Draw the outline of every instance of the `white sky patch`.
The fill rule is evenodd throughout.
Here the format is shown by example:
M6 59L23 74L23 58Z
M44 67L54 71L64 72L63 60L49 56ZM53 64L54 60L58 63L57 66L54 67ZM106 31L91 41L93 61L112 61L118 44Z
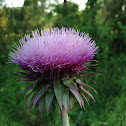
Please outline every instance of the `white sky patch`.
M24 0L5 0L6 4L7 2L7 7L22 7L24 3Z
M88 0L68 0L73 2L77 4L78 4L79 8L79 10L81 10L85 9L86 5L86 4Z
M22 7L24 3L24 0L5 0L6 4L7 2L7 7ZM79 10L83 10L85 7L85 5L88 0L66 0L69 1L73 2L77 4L78 4L79 8ZM55 3L55 1L54 0L50 0L50 3ZM65 1L64 0L60 0L57 2L61 3Z

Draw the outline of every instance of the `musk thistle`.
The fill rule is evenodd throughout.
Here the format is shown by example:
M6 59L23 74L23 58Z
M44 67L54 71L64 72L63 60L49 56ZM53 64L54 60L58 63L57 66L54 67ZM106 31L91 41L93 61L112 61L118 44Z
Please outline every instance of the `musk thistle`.
M71 110L76 99L80 105L80 107L84 107L84 98L88 103L88 95L94 100L94 96L90 93L89 88L93 89L94 93L96 90L92 87L82 81L87 79L92 81L94 80L85 77L96 73L88 71L89 66L94 66L92 65L87 65L88 62L92 60L97 51L98 48L93 40L92 41L88 34L81 33L72 28L65 28L63 27L60 29L56 27L51 29L43 30L41 28L41 31L37 30L34 32L32 32L32 38L28 35L27 35L19 41L20 43L16 48L11 51L9 57L9 62L12 63L18 64L19 66L25 72L19 72L24 75L21 77L26 79L24 81L32 81L33 83L25 89L19 93L19 95L31 89L31 92L27 95L25 99L26 99L31 95L33 95L30 103L29 108L33 107L38 106L40 112L41 114L45 106L47 113L48 113L52 104L54 105L60 114L62 114L62 122L63 126L68 126L70 121L63 121L68 117L67 114L69 108Z

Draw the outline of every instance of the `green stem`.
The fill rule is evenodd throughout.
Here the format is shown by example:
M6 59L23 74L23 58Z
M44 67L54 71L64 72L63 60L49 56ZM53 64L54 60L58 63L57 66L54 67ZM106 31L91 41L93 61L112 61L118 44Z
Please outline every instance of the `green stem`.
M62 117L62 126L70 126L69 121L68 114L65 110L64 108L62 111L61 119Z

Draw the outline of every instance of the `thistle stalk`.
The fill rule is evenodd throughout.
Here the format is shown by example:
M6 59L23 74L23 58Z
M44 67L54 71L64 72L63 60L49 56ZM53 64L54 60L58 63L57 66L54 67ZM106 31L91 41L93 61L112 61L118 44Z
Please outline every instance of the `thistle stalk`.
M63 107L61 118L62 120L62 126L70 126L69 121L68 114Z

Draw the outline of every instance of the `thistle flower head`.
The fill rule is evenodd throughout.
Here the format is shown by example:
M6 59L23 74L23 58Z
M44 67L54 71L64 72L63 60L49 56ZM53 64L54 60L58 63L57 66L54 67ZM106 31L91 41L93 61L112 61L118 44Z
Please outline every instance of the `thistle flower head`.
M75 98L79 101L80 106L84 106L83 98L88 101L84 94L91 96L94 99L93 97L87 88L91 88L95 91L92 87L82 82L78 75L82 75L82 71L89 67L85 64L92 59L97 52L97 48L95 42L91 40L91 38L86 34L76 31L72 28L67 29L63 27L61 29L57 28L53 28L45 30L40 32L37 30L34 32L32 32L32 38L28 34L23 39L19 41L20 45L15 48L10 54L10 63L14 63L19 65L19 67L25 71L23 77L29 80L33 81L33 84L21 92L19 95L28 90L33 88L32 92L25 97L28 98L32 93L33 95L29 107L34 107L38 102L40 113L45 105L48 114L49 109L52 103L59 106L61 112L63 107L67 111L69 107L72 108L72 104Z

